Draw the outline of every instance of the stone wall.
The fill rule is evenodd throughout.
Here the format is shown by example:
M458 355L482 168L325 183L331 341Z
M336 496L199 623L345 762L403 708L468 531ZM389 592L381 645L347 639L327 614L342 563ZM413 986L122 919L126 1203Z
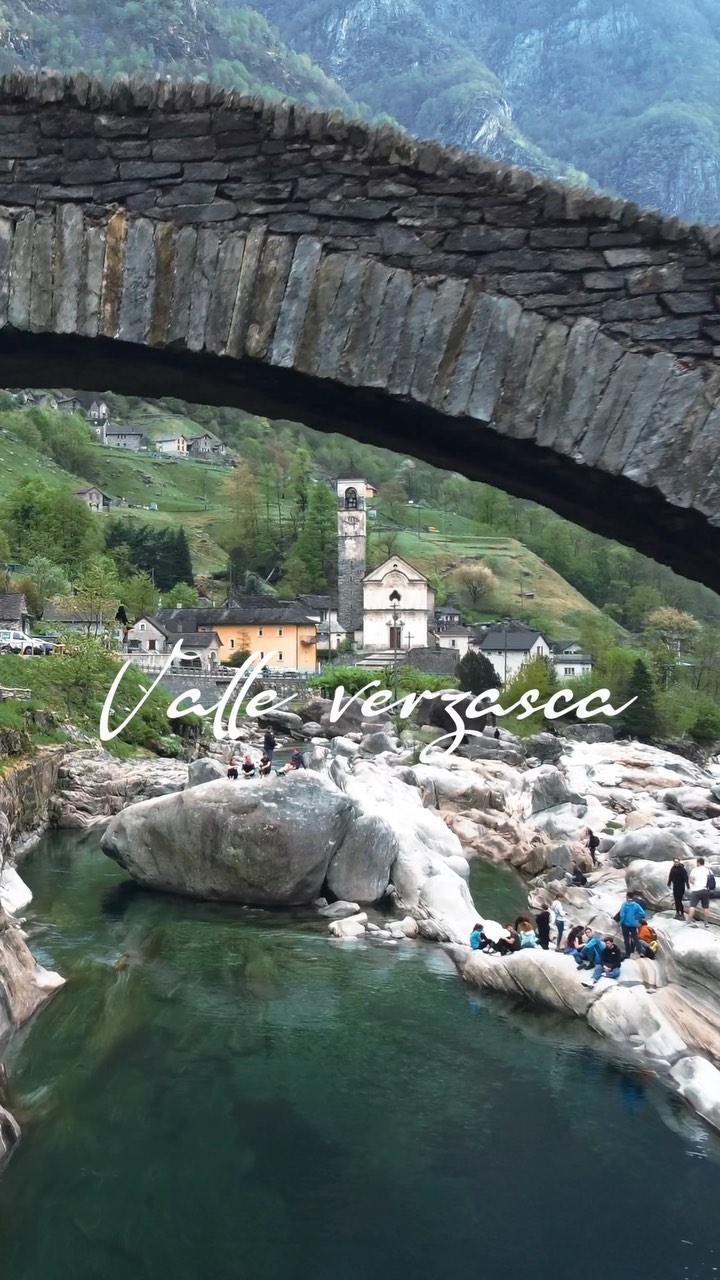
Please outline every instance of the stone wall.
M376 127L284 103L279 105L194 83L117 81L106 87L86 76L12 74L0 80L0 202L13 218L32 208L44 221L31 253L50 262L51 227L44 220L60 202L58 233L67 251L56 269L68 282L77 270L76 209L91 223L105 221L117 208L144 215L144 222L124 228L122 234L141 242L155 221L161 247L177 235L178 268L190 286L197 231L201 228L200 261L211 272L220 254L229 281L241 271L238 242L226 233L262 227L271 237L262 250L281 274L288 271L293 248L287 236L308 235L319 238L327 248L366 255L412 273L474 279L485 291L518 300L523 308L551 319L590 317L627 347L714 361L720 354L720 228L702 229L587 190L574 189L499 164L483 156L412 139L390 126ZM99 288L103 239L99 228L85 247L88 272ZM39 293L33 303L39 319L47 302ZM0 232L0 268L7 269L1 255L8 236ZM111 220L107 236L121 235ZM0 310L8 302L0 290Z

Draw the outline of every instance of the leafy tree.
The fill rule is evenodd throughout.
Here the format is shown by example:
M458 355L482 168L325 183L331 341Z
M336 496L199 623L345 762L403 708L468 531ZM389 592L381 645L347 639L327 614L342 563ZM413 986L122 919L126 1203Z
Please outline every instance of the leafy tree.
M637 699L623 713L620 725L624 734L632 738L647 739L656 736L660 728L654 681L648 664L643 658L637 658L627 689L628 699Z
M55 562L72 574L79 570L98 543L98 532L87 505L65 487L54 483L41 475L31 475L23 479L11 489L2 505L1 517L15 552L24 562L37 555L44 556L51 547Z
M53 596L69 594L70 584L65 573L61 567L45 556L38 555L30 558L28 565L28 574L36 586L41 604L47 599Z
M121 592L121 598L129 618L136 619L144 615L153 615L158 606L158 594L149 575L143 571L132 575L122 583Z
M477 695L485 690L498 687L498 676L491 662L484 654L469 650L460 660L457 667L456 674L460 689Z
M87 617L87 634L94 632L98 626L105 628L115 617L122 593L122 589L114 563L109 556L101 555L92 558L82 574L76 582L74 594L61 603L77 610Z
M198 607L199 603L199 596L196 588L184 582L179 582L167 593L163 595L163 607L186 607L191 608Z
M465 591L474 609L480 599L490 594L497 586L497 580L491 569L480 563L468 563L455 570L452 576L452 580L460 590Z
M378 495L378 501L389 513L392 519L400 520L404 514L408 501L408 492L405 483L400 479L394 479L381 486Z

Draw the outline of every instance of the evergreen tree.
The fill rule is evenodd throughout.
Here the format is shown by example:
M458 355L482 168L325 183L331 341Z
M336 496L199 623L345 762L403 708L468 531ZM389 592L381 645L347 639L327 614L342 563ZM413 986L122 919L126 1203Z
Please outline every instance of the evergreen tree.
M491 662L484 654L469 650L461 659L457 666L456 673L460 689L477 695L488 689L497 688L499 683L497 674Z
M631 738L647 739L657 735L660 726L655 687L650 668L644 659L638 657L629 681L626 700L636 699L623 713L620 724L623 733Z
M185 583L192 586L194 582L192 562L187 538L184 530L181 525L175 535L175 557L173 569L174 579L172 586L178 583Z

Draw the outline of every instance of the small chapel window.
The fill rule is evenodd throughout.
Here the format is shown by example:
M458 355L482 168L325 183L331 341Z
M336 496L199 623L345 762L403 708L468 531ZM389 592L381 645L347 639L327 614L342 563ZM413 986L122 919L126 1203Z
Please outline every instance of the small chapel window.
M358 499L357 490L353 487L348 487L345 491L345 509L357 509L358 505Z

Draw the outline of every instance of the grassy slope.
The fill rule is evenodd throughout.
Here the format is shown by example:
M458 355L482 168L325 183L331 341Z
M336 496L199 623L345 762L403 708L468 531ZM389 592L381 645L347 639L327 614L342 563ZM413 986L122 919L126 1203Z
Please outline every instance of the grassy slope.
M477 533L478 525L464 517L443 515L439 510L416 506L408 517L413 525L399 533L394 550L437 582L443 583L451 572L470 562L490 563L499 585L492 595L481 601L474 615L478 620L493 619L500 615L523 617L530 623L536 621L551 633L550 638L564 638L576 635L582 619L598 616L600 611L541 559L514 538ZM372 563L379 563L386 557L371 535ZM520 601L521 583L523 592L533 592L533 599ZM436 528L438 533L426 533L427 525Z
M512 538L487 536L483 526L470 519L420 505L403 509L402 524L395 550L438 581L466 561L490 561L500 586L474 616L521 615L520 584L535 597L523 605L529 622L538 613L542 624L555 636L576 634L581 617L594 615L599 611L528 549ZM97 516L97 520L108 520L113 514L150 524L183 525L187 534L195 572L199 577L224 570L227 558L215 538L227 518L227 501L223 495L223 483L230 473L227 466L181 458L150 456L96 444L92 446L98 484L110 497L123 497L130 506ZM0 499L25 475L42 472L74 488L88 482L87 478L70 474L39 453L0 432ZM176 431L198 435L203 429L190 418L171 416L148 404L132 414L132 422L153 438ZM385 558L371 535L370 562L374 564ZM144 509L152 502L157 503L158 511ZM428 525L442 532L426 533Z

